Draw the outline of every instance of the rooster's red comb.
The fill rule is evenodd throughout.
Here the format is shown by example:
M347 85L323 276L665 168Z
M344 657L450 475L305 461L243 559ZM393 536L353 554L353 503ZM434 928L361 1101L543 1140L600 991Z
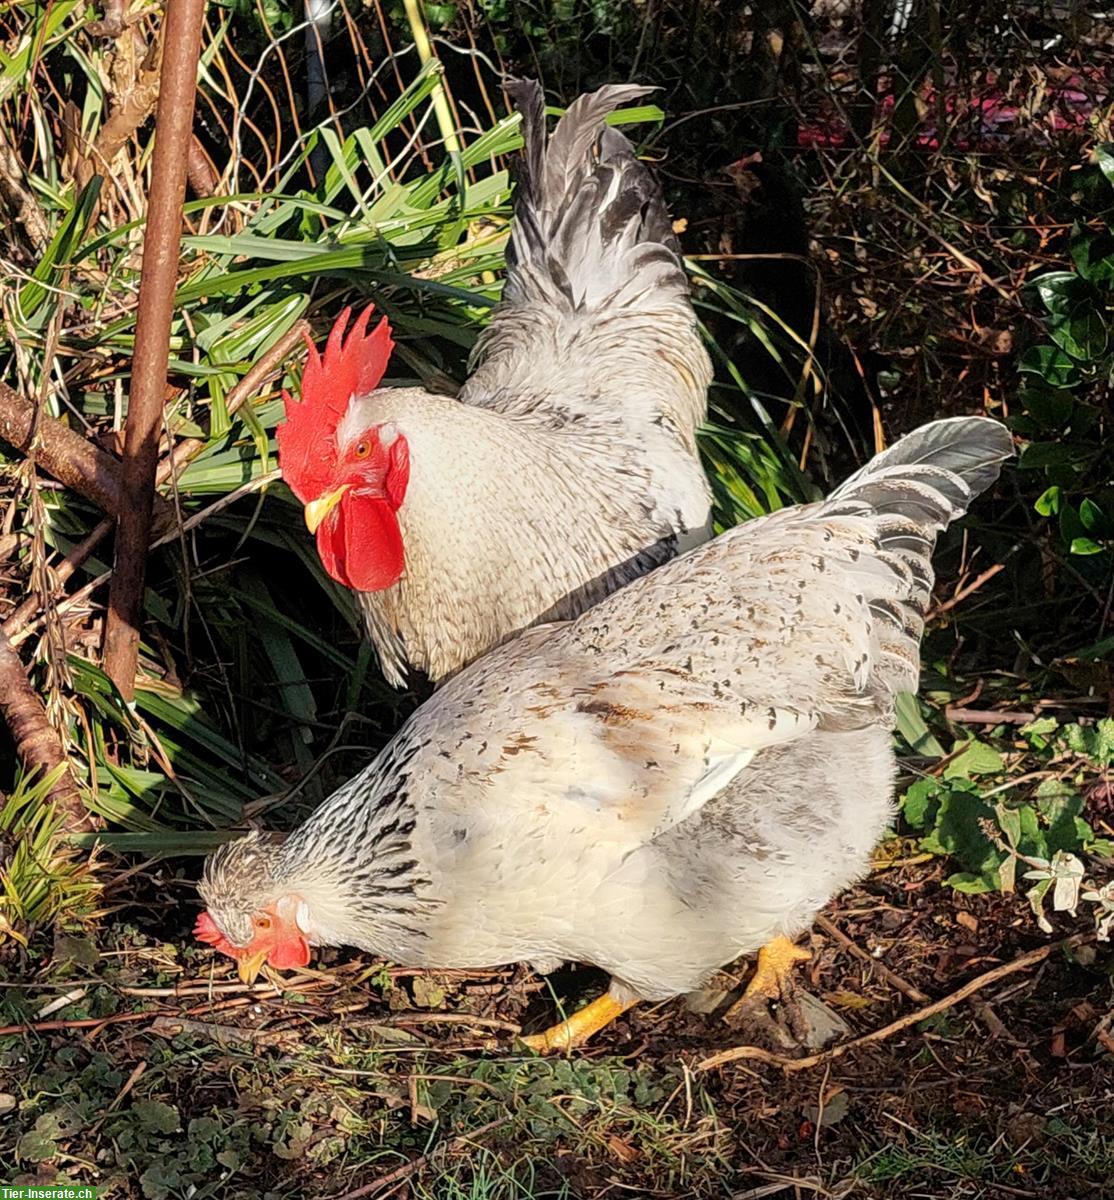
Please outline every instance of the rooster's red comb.
M279 463L284 480L304 503L318 498L331 482L336 460L335 431L353 395L364 395L375 389L383 377L394 344L387 319L383 317L369 335L366 330L375 305L369 305L357 320L346 339L345 334L352 308L345 308L333 326L322 356L307 335L308 358L303 372L300 403L284 392L286 421L277 430Z

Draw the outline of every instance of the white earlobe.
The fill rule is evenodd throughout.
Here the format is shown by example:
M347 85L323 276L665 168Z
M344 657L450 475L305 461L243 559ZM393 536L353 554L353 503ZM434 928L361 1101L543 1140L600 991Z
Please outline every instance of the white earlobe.
M298 903L295 914L295 922L300 931L304 933L310 933L311 921L309 908L304 900Z
M390 448L399 436L399 430L397 426L394 422L386 422L379 426L378 434L381 447L386 450Z

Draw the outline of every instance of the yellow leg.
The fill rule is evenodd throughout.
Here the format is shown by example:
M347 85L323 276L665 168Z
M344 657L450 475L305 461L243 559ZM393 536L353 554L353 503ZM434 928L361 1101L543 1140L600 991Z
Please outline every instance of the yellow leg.
M755 972L744 991L744 1000L758 995L774 1000L783 998L792 992L792 973L796 963L809 960L812 954L780 935L759 950Z
M561 1022L539 1034L525 1037L521 1039L527 1047L541 1053L557 1050L566 1050L578 1047L638 1002L634 1000L623 1002L616 1001L609 993L605 993Z

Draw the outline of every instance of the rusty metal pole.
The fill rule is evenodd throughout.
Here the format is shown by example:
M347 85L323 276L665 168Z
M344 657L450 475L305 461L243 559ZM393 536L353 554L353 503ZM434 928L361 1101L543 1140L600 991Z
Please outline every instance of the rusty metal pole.
M205 0L167 0L146 233L144 240L133 365L121 476L125 504L117 528L114 572L110 591L104 650L104 668L128 701L133 698L138 656L146 560L150 536L156 470L166 386L173 301L178 273L182 216L195 101L197 71Z

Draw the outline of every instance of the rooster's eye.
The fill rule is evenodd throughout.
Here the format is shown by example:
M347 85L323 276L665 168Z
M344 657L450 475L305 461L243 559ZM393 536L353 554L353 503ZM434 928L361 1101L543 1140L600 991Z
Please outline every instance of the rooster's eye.
M369 455L371 447L369 442L365 440L358 442L355 448L354 453L357 458L365 458Z
M268 930L271 926L272 922L270 917L266 915L260 915L256 917L254 922L257 928L264 930Z

